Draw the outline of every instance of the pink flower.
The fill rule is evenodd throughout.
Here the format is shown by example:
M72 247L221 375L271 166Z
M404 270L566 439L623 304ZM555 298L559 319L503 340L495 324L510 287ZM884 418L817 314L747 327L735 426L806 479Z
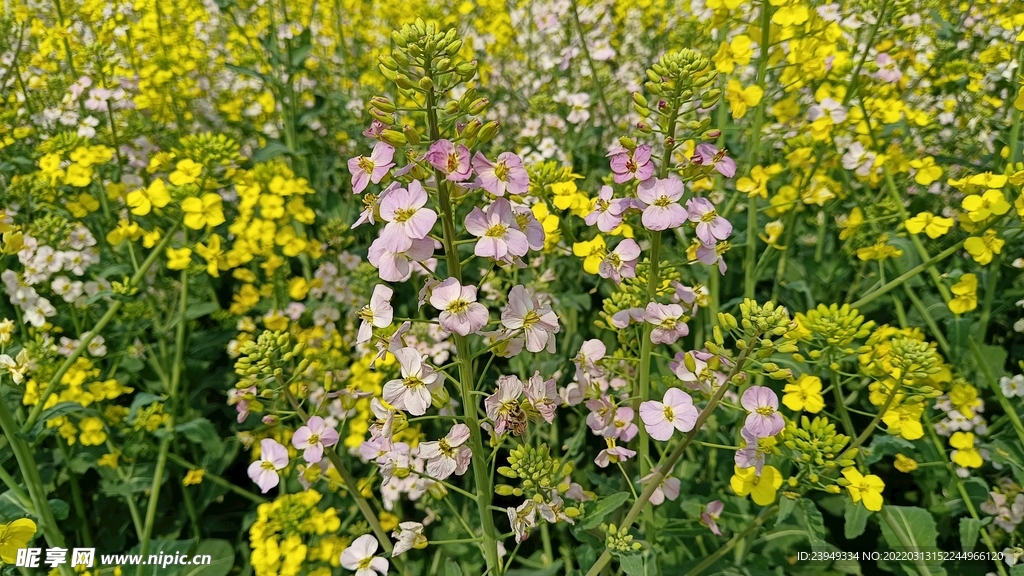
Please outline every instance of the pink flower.
M319 416L312 416L307 424L297 429L292 438L292 443L295 448L303 451L303 458L310 464L318 463L323 459L324 449L335 445L339 440L339 435L337 431L327 425L323 418Z
M424 207L429 198L419 181L412 181L408 189L399 188L392 191L380 202L380 216L387 223L380 236L385 239L385 247L392 252L401 252L408 249L413 241L425 238L437 221L437 215L433 210Z
M446 139L433 142L425 158L429 162L446 176L448 181L461 182L471 177L471 166L470 151L465 145L456 145Z
M287 448L271 438L264 438L261 442L261 459L254 462L248 467L248 475L260 488L263 494L278 485L280 480L278 471L286 467L289 462Z
M651 342L655 344L671 344L680 338L688 335L688 327L682 319L684 311L679 304L663 304L652 302L647 305L645 312L645 321L655 326L650 335Z
M363 197L364 208L359 217L352 225L349 229L354 229L366 223L375 224L376 213L379 211L381 202L390 192L399 188L399 182L393 182L378 194L368 194Z
M709 370L707 362L715 355L702 351L679 352L669 366L670 370L691 390L698 390L711 395L717 387L725 382L725 376L722 372ZM688 362L692 364L692 370L687 366ZM686 355L690 355L687 361Z
M377 438L391 439L392 434L394 417L397 412L391 408L386 408L382 402L375 397L370 400L370 407L375 419L369 426L370 437Z
M747 468L754 467L758 476L761 474L765 461L765 452L760 448L759 439L753 433L746 428L741 428L740 432L744 440L745 444L744 448L737 450L734 456L734 462L737 467L742 468Z
M502 312L501 319L503 325L510 331L522 329L526 341L525 346L529 352L540 352L546 348L550 352L554 352L555 344L554 334L559 332L558 317L550 308L541 305L529 294L524 286L516 285L509 292L508 303Z
M653 175L654 166L651 160L651 147L647 145L640 145L632 153L619 146L608 155L611 156L610 165L613 172L615 183L623 183L633 178L639 181L645 181Z
M724 176L730 178L734 176L736 171L736 165L734 160L726 156L726 150L719 151L712 145L707 143L697 144L693 157L692 155L691 160L694 164L705 166L714 166L715 170Z
M393 318L393 306L389 303L394 291L384 284L379 284L374 287L369 304L363 307L358 314L362 321L357 334L356 343L360 344L371 340L373 327L384 328L391 325Z
M360 156L348 160L348 167L352 177L351 182L354 193L358 194L362 192L370 182L377 184L395 164L392 162L395 149L391 146L383 142L377 142L372 151L370 157Z
M713 204L705 198L695 197L687 201L687 208L689 220L696 223L696 237L706 246L714 246L718 241L727 239L732 231L732 225L728 220L718 215Z
M446 479L454 473L458 475L464 474L468 468L471 452L470 448L464 445L470 437L470 429L464 424L460 423L454 425L447 436L438 441L432 442L424 442L419 445L419 456L427 460L426 469L427 474L439 480Z
M709 503L701 514L700 517L700 522L705 525L717 536L723 535L717 525L716 521L719 517L724 509L724 505L720 500L716 500Z
M536 503L532 500L526 500L518 508L508 507L507 514L517 543L523 542L528 536L531 529L536 526Z
M430 258L434 252L434 243L432 239L428 238L417 240L412 240L410 245L407 249L400 251L388 250L386 246L387 242L384 238L377 238L371 245L368 252L368 261L378 269L379 277L383 280L391 282L403 282L409 279L412 273L412 262L422 262Z
M527 399L533 407L547 423L551 424L554 420L559 398L557 391L555 378L544 380L539 371L536 371L534 375L530 378L524 390Z
M629 442L637 435L639 428L633 421L635 417L635 413L632 408L623 406L616 409L612 421L612 425L605 429L604 436L615 438L624 442Z
M651 438L660 441L666 441L673 435L674 429L685 433L693 429L699 414L689 394L677 388L671 388L666 391L662 402L654 401L645 401L640 406L640 415L645 427Z
M688 215L686 209L678 203L684 192L683 182L674 178L661 179L653 178L643 182L638 186L637 193L638 198L646 204L641 219L644 226L648 229L654 231L659 231L678 227L686 221Z
M634 240L626 238L620 242L613 251L609 252L599 266L599 275L604 278L609 278L618 285L623 278L634 278L636 265L641 252L639 245Z
M486 307L477 302L477 290L475 286L463 286L454 278L449 278L433 288L430 298L431 305L440 310L439 323L446 331L464 336L479 331L488 321L488 313Z
M596 434L608 437L607 430L613 426L617 408L610 397L606 394L602 394L601 398L596 398L588 400L585 405L590 412L586 419L586 423L591 430Z
M576 367L576 380L582 383L589 383L591 378L599 378L605 373L596 363L605 357L606 351L606 347L601 340L595 339L591 339L584 342L575 358L573 360Z
M657 506L662 504L666 499L670 501L675 501L679 496L681 487L681 483L678 478L670 477L665 477L652 494L650 500L651 504ZM652 479L657 470L657 468L641 479L641 483L647 483Z
M608 233L616 229L621 224L625 211L633 205L630 199L612 199L613 192L611 186L603 186L599 192L598 197L595 201L594 209L585 217L585 223L592 226L596 223L601 232Z
M487 415L494 423L494 434L501 435L510 427L515 435L521 435L525 429L526 423L526 417L519 404L519 399L523 392L523 383L514 375L499 376L497 390L485 399L485 408Z
M363 135L369 138L378 138L383 131L389 127L379 120L374 119L371 123L370 127L362 132Z
M341 566L348 570L355 570L355 576L375 576L375 572L383 576L387 574L389 567L388 559L374 556L379 545L375 537L369 534L365 534L355 539L342 553L340 557Z
M624 329L632 323L640 323L644 322L645 316L645 310L642 308L629 308L615 313L611 318L611 322L613 326L620 329Z
M720 242L709 246L697 241L695 255L698 261L707 265L713 265L717 264L720 274L724 275L727 268L727 266L722 255L729 247L729 242Z
M741 404L749 413L744 424L744 428L757 438L762 438L774 436L780 432L786 424L778 410L779 403L776 393L768 387L762 386L752 386L746 390L741 398Z
M414 348L406 347L393 352L401 365L401 379L389 380L383 387L384 400L399 410L404 410L415 416L423 415L431 402L431 392L439 387L442 383L437 373L423 362L420 352Z
M483 211L475 206L466 218L465 223L467 231L479 238L475 246L474 252L478 257L492 258L496 260L510 260L510 256L525 256L529 249L529 243L525 234L518 228L518 224L509 202L503 198L499 198Z
M537 219L529 208L523 207L516 207L514 210L517 226L526 236L529 248L538 251L543 250L546 236L543 226Z
M616 463L627 460L636 455L635 451L616 445L614 439L608 437L608 447L600 452L595 459L595 464L602 468L606 467L611 463Z
M900 80L902 73L898 66L898 63L887 53L879 53L876 58L876 64L879 68L876 76L878 79L888 83L894 83Z
M510 152L505 152L498 155L496 163L491 163L482 153L478 152L474 155L472 162L473 168L478 175L477 184L488 192L496 196L503 196L507 193L514 195L522 195L528 191L529 183L529 177L521 159L516 155Z

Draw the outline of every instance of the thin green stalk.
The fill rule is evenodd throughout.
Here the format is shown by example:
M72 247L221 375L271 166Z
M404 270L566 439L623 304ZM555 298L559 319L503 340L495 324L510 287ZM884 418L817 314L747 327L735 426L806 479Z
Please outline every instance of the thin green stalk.
M850 307L860 309L865 305L886 294L890 291L902 285L907 281L915 277L922 272L932 267L937 263L956 253L964 245L964 240L962 240L933 257L925 259L925 261L852 303Z
M155 524L160 492L171 444L174 437L174 429L178 403L177 393L181 381L186 343L188 296L188 270L181 270L180 279L181 287L178 311L179 318L176 328L174 353L168 397L171 407L165 422L167 436L161 441L143 529L143 538L140 544L140 554L146 557ZM144 567L140 564L135 574L141 575Z
M746 298L753 298L757 280L755 273L758 222L757 215L757 195L748 197L747 216L746 247L744 261L744 294ZM763 87L766 74L766 68L769 54L770 36L771 6L769 0L762 0L760 24L761 30L760 50L757 63L756 85ZM756 108L754 122L752 126L750 148L748 153L747 170L755 165L760 152L761 129L764 118L764 108L767 95L763 95Z
M502 567L497 551L497 539L492 513L490 509L492 491L488 463L483 457L485 453L478 416L479 400L472 392L476 380L472 363L472 352L466 337L454 335L459 372L459 383L466 424L470 431L470 448L475 456L471 460L476 492L476 500L483 539L482 545L488 572L494 575L501 575ZM436 168L434 174L437 185L439 210L442 222L444 251L449 274L462 284L461 266L456 245L457 236L454 220L454 212L446 179ZM426 111L431 142L439 140L440 135L434 91L430 89L426 93ZM431 70L429 64L426 68L429 77Z
M716 562L739 543L755 531L778 512L780 508L777 503L771 507L766 509L750 524L742 531L736 534L725 544L707 557L697 565L688 571L684 576L698 576L702 574Z
M951 461L946 457L945 463L950 476L956 486L961 497L969 513L974 520L980 521L981 519L962 481L954 469ZM930 438L937 451L940 456L946 456L945 446L939 438L929 416L924 413L924 423ZM981 526L980 529L982 538L986 546L995 558L998 554L986 526ZM1008 576L1002 562L997 560L995 562L1001 576Z
M203 477L204 482L208 480L241 496L251 501L256 504L268 503L267 499L242 488L231 482L215 474L205 471ZM187 470L197 470L202 468L194 464L177 455L172 452L168 454L168 460L173 463Z
M48 502L46 490L39 475L38 466L32 454L25 442L17 435L17 425L5 402L0 398L0 429L9 440L28 492L32 505L48 546L52 548L67 548L62 534ZM63 564L58 566L63 576L73 576L73 572L67 564Z
M858 448L868 439L881 420L883 416L891 406L896 396L898 391L902 384L900 383L894 383L884 403L869 424L855 440L849 445L848 449Z
M15 479L0 465L0 482L2 482L14 496L15 498L21 506L29 510L33 509L32 503L29 495L25 493Z
M1009 154L1007 160L1007 165L1011 166L1016 163L1019 150L1022 115L1022 111L1011 104L1011 112L1012 116L1011 123L1011 128L1009 138ZM1022 70L1021 65L1024 65L1024 47L1018 50L1017 58L1018 66L1017 71Z
M24 435L32 429L39 418L49 397L55 392L63 376L84 352L95 336L99 334L114 317L126 300L120 299L114 301L97 323L89 330L88 335L82 337L78 346L53 375L46 388L40 396L39 400L30 413L28 418L20 430ZM151 267L161 255L181 223L179 221L171 228L160 242L151 252L138 271L129 281L127 286L129 289L137 286Z
M608 104L602 83L599 81L595 62L592 58L581 21L580 22L577 0L571 0L571 7L573 20L578 34L580 38L581 48L590 69L594 84L597 90L603 113L608 124L608 129L614 129L615 122Z
M747 358L755 346L756 338L751 338L738 357L734 366L723 383L709 401L706 407L699 414L692 429L669 455L660 462L650 481L644 490L627 513L620 524L621 529L628 530L633 524L652 496L694 440L696 436L730 387L731 381L742 368ZM597 576L611 560L611 553L606 549L585 576Z

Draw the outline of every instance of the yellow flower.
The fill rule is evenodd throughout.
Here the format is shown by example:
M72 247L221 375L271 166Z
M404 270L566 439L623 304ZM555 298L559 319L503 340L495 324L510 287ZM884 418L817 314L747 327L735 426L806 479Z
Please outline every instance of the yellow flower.
M871 511L880 511L883 504L882 492L885 486L884 482L877 475L870 475L864 476L855 467L847 467L842 470L842 474L849 483L846 487L849 492L854 503L862 501L867 509Z
M978 282L975 274L963 274L957 283L952 286L951 290L954 296L950 301L948 305L949 309L955 314L960 315L976 309L978 303L977 296L977 290Z
M117 468L118 464L119 456L117 453L109 453L104 455L97 460L97 464L100 466L112 468Z
M141 237L144 232L136 223L125 220L120 220L117 227L107 234L106 239L111 245L117 245L126 240L134 241Z
M905 439L910 440L917 440L924 436L924 430L920 420L923 412L923 403L919 402L912 403L902 404L897 407L892 407L883 414L882 420L888 428L888 433L899 435Z
M759 234L759 237L767 244L781 250L786 248L783 246L779 246L778 241L784 230L784 223L780 220L776 220L770 222L765 225L763 234Z
M185 159L178 162L176 166L176 170L170 174L169 178L172 184L177 186L181 186L195 182L202 173L202 165L197 164L189 159Z
M730 485L735 493L742 497L750 495L755 503L761 506L767 506L775 502L777 490L781 487L783 480L780 472L772 466L764 466L760 476L756 476L756 467L744 468L734 467L734 474L730 481Z
M590 274L597 274L601 263L607 254L606 244L602 237L599 233L593 240L587 241L577 242L573 244L573 255L584 259L584 270Z
M973 419L975 415L974 410L982 406L983 402L978 396L978 392L977 388L961 380L957 380L953 385L948 393L949 400L952 407L961 413L966 419Z
M394 530L399 525L399 519L397 515L386 511L381 511L379 518L381 528L386 531Z
M1002 190L996 189L989 189L983 194L976 194L965 197L962 202L963 209L966 210L971 221L976 222L980 222L988 218L993 215L1002 215L1009 211L1011 205L1008 203Z
M140 216L148 214L153 207L161 208L167 205L170 201L170 196L167 190L166 186L162 180L157 179L146 189L135 190L127 195L127 203L131 210L132 214Z
M91 181L92 173L91 167L83 166L77 163L73 163L68 166L65 176L65 184L66 184L76 187L84 187L89 185Z
M913 459L899 452L895 457L894 466L899 472L908 473L918 469L918 463Z
M542 202L538 202L531 207L531 211L544 228L545 234L545 242L544 251L549 252L557 245L560 238L560 222L559 217L549 211L546 204Z
M184 224L193 230L200 230L207 226L216 226L226 221L222 209L222 200L220 196L211 192L200 197L187 197L182 203L182 209L185 213Z
M904 254L902 250L888 244L887 239L883 236L876 244L858 249L856 252L857 257L862 261L877 260L884 260L891 257L898 257Z
M971 432L962 432L958 431L951 436L949 442L954 449L951 455L952 461L963 468L980 468L984 463L981 454L975 446L975 435Z
M100 204L91 194L85 193L81 193L72 201L68 202L66 206L71 213L77 218L82 218L95 211L100 208Z
M805 411L811 413L819 413L824 407L824 400L821 394L822 383L819 377L804 374L794 382L786 384L783 390L784 394L782 401L785 406L794 411Z
M5 564L15 564L17 560L17 551L23 548L27 548L30 541L34 538L37 528L35 522L28 518L21 518L4 525L0 526L0 561Z
M165 253L168 259L167 267L172 270L182 270L186 268L191 261L192 250L186 246L180 249L168 248Z
M999 254L1005 241L997 237L995 231L990 229L982 237L974 236L968 237L964 243L964 247L974 260L980 264L985 265L989 264L992 260L995 254Z
M192 469L194 470L189 470L183 480L183 484L186 486L200 484L203 480L205 473L205 469Z
M772 15L772 22L784 27L796 25L797 26L801 25L807 21L809 17L809 12L808 7L797 2L786 2L786 0L774 0L770 3L774 5L783 5Z
M923 186L929 186L940 178L944 172L941 167L935 165L934 158L929 156L922 159L915 159L910 161L910 166L916 169L915 182Z
M80 441L83 446L97 446L102 444L106 441L107 437L102 420L95 417L86 417L81 420L80 425Z
M221 245L221 237L217 234L213 234L208 240L208 246L201 243L196 243L196 252L207 261L207 271L210 276L215 277L219 277L219 270L228 268Z
M841 222L836 222L842 230L839 237L842 241L854 235L862 224L864 220L864 214L860 207L854 207L849 215Z
M288 284L288 292L292 300L299 301L305 298L309 291L310 287L304 277L295 277L290 280Z
M732 79L728 83L726 89L726 99L729 104L733 119L737 120L745 116L749 108L759 104L764 94L763 88L757 85L753 85L743 88L738 80Z
M915 235L924 231L930 238L935 239L947 233L955 222L950 218L936 216L930 212L921 212L916 216L905 221L905 225L908 232Z
M737 181L736 186L737 190L747 193L749 197L759 196L763 199L767 199L767 185L770 178L783 170L780 164L772 164L766 168L759 165L753 167L749 177L742 177Z

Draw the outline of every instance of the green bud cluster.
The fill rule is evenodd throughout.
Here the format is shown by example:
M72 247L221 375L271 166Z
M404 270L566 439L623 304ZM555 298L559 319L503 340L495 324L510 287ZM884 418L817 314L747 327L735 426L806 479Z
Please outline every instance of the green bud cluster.
M204 166L218 175L223 175L225 168L235 166L243 159L240 153L240 143L224 134L207 133L188 135L181 138L180 147L172 150L176 158L188 158Z
M837 432L835 424L824 417L815 417L812 421L805 415L801 417L799 426L793 421L788 422L785 431L785 439L782 443L789 449L799 453L796 460L827 469L840 468L853 465L858 452L856 448L844 451L850 440L849 436Z
M900 370L902 377L906 383L910 383L925 379L930 375L939 372L943 362L936 349L934 344L911 338L899 337L893 339L891 343L891 363L893 367Z
M631 308L644 308L647 303L647 276L650 270L649 260L645 260L637 265L635 278L625 278L609 296L603 300L602 311L599 316L603 319L594 323L599 327L605 329L612 329L611 318L615 313ZM682 279L679 270L672 268L662 268L659 272L660 282L656 290L656 297L668 297L674 290L673 283ZM619 330L620 336L625 336L625 332ZM689 317L684 317L683 321L688 321Z
M514 487L506 485L497 485L494 490L501 495L525 496L529 498L541 497L541 493L549 493L552 489L560 493L568 492L570 485L562 481L572 473L574 467L572 462L561 463L550 455L548 446L534 447L527 445L520 445L512 450L507 458L509 466L502 466L497 469L498 473L507 478L521 480L521 487Z
M240 356L235 365L235 372L243 378L235 385L239 388L243 388L273 379L284 374L282 366L300 356L305 346L301 343L294 343L290 334L286 332L264 330L255 341L245 342L240 351ZM296 370L300 372L304 370L306 361L302 360Z
M823 303L804 314L797 313L796 320L802 329L795 337L824 345L823 348L839 348L845 354L852 354L856 351L849 347L855 339L867 338L874 326L874 321L864 322L865 318L847 304L840 306L833 304L827 307ZM812 351L812 358L816 357Z
M633 107L642 119L637 129L646 134L655 130L651 123L660 124L662 132L668 132L668 126L677 124L696 134L707 133L711 123L711 118L696 119L695 110L699 108L707 109L715 105L721 97L721 90L714 87L718 74L707 57L692 49L683 49L665 55L646 72L648 81L643 84L648 93L657 98L648 98L638 93L633 93ZM681 119L683 115L693 116L688 120Z
M638 542L634 542L634 537L628 533L628 528L617 528L614 524L602 526L606 533L606 546L610 551L617 552L634 552L640 550L643 546Z

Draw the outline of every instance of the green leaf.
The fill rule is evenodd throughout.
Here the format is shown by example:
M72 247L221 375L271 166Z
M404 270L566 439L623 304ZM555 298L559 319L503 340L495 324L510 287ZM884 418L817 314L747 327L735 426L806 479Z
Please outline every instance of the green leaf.
M645 576L643 558L638 554L621 554L619 557L620 566L623 572L628 576Z
M268 141L264 147L258 150L253 154L252 161L255 163L265 162L283 154L291 155L295 153L284 143L277 141Z
M63 521L68 519L70 510L68 503L66 501L58 499L48 499L48 504L55 519L59 521Z
M34 441L43 430L47 422L52 419L85 409L81 404L74 402L61 402L49 409L45 410L41 413L40 417L28 434L29 441Z
M779 510L775 520L774 526L777 527L790 517L796 506L796 501L785 497L779 499Z
M617 509L632 496L626 492L620 492L601 499L597 504L595 508L587 513L584 520L581 523L582 528L586 530L592 529L598 527L605 516Z
M858 537L865 532L867 521L871 514L861 502L853 503L851 499L847 499L845 504L844 519L844 534L846 539L853 539Z
M984 367L993 378L992 384L995 385L999 378L1005 375L1005 365L1008 354L1006 349L1000 346L982 344L977 346L979 350L980 359L984 365Z
M935 550L938 534L934 518L927 510L916 507L893 506L888 505L883 507L880 515L883 540L895 551L916 551ZM900 562L901 566L910 573L914 574L929 573L935 575L945 575L946 571L936 562L925 563L921 560L917 562Z
M959 527L960 539L962 550L966 552L973 551L977 543L982 525L981 521L977 519L969 517L963 517L959 523Z
M879 461L886 455L894 455L903 451L909 451L914 449L914 444L898 436L886 435L878 435L873 437L872 441L868 447L863 449L865 460L865 465L870 465Z
M198 545L191 554L195 556L210 556L210 563L197 566L190 566L183 571L182 576L226 576L231 570L234 564L235 550L229 541L221 539L205 539L200 541Z
M451 558L447 558L445 562L444 571L444 576L463 576L462 570L460 566L456 561Z
M8 490L0 494L0 522L5 523L33 514L30 510L26 508L17 500L12 492Z
M586 572L595 564L597 557L596 551L592 547L585 545L576 547L575 554L576 560L582 572Z
M147 555L155 555L159 556L161 552L165 555L175 556L176 552L186 556L196 540L151 540ZM141 566L140 576L181 576L184 566L170 564L165 568L160 564L147 564ZM126 554L137 555L141 553L141 545L137 544Z
M818 548L826 546L825 537L825 528L822 515L813 501L806 498L801 498L797 500L798 508L802 517L802 524L807 530L810 543L812 547Z
M971 325L974 319L967 317L958 317L947 320L948 334L947 339L949 343L952 354L950 360L952 364L957 365L963 358L964 351L967 351Z
M1024 565L1017 565L1012 567L1010 571L1010 576L1024 576Z
M187 422L180 424L175 427L176 432L183 434L190 442L201 445L209 456L213 458L218 458L224 454L224 444L213 425L210 421L205 418L198 418Z
M186 310L186 319L191 320L197 319L210 314L214 312L220 308L219 304L215 302L200 302L198 303L190 304Z

